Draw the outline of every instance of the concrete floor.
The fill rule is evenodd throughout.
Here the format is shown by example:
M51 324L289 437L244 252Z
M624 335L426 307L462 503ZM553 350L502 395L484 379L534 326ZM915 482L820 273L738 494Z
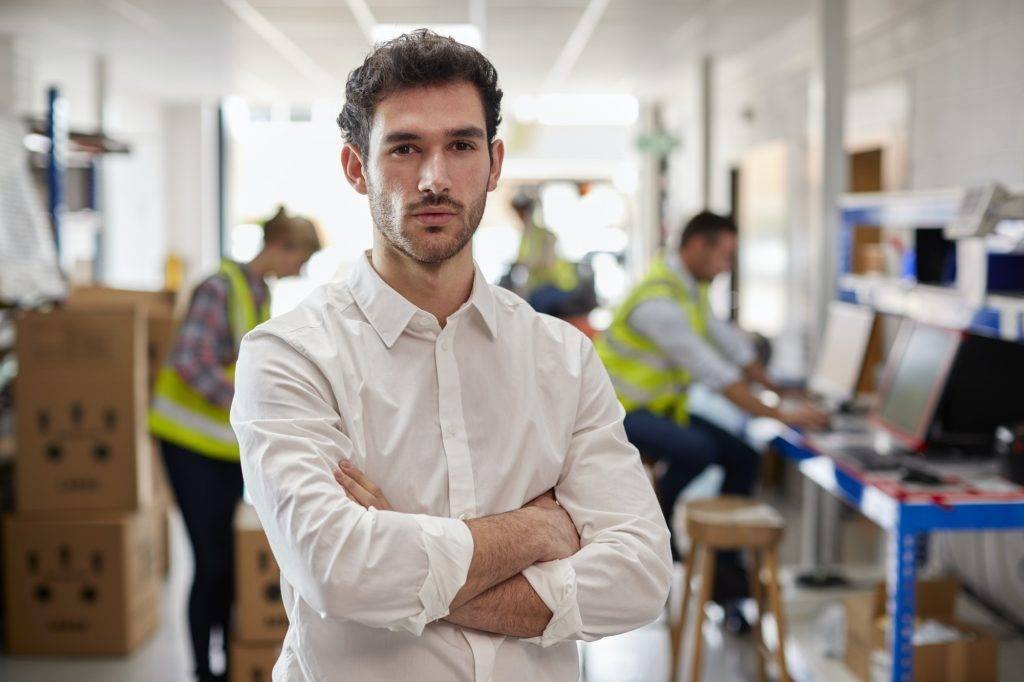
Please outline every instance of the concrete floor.
M172 558L170 575L166 585L162 626L153 638L130 657L119 659L35 659L0 656L0 680L23 682L181 682L188 680L190 657L184 611L192 562L180 518L176 514L172 524ZM799 682L856 682L839 660L825 656L823 633L826 629L822 615L841 601L844 592L796 590L790 580L793 570L784 570L784 594L788 623L787 659L792 677ZM666 682L669 678L670 657L667 621L665 617L641 630L580 646L585 682ZM704 682L738 682L755 679L755 656L751 637L737 638L724 631L714 620L714 606L704 629ZM844 558L862 563L851 565L848 571L856 589L864 589L882 576L878 554L878 533L870 524L851 518L844 522L843 537ZM965 599L960 611L1000 633L1000 679L1011 680L1024 666L1024 641ZM781 492L766 497L785 514L788 524L787 537L781 549L782 564L791 566L797 562L799 531L799 494L788 484ZM677 611L679 590L674 589L671 602ZM681 581L682 567L677 567L677 588ZM684 655L681 674L688 674ZM689 632L684 652L691 646Z

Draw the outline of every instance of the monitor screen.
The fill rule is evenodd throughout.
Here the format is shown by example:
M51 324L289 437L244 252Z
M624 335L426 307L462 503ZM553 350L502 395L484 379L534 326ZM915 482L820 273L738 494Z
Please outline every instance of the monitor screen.
M809 388L815 394L839 401L847 401L854 397L871 336L875 315L873 309L853 304L835 301L829 304L824 333L821 340L815 367L809 382Z
M930 423L944 388L947 377L961 340L959 332L905 320L901 326L899 336L887 363L875 415L876 421L916 449L923 446Z

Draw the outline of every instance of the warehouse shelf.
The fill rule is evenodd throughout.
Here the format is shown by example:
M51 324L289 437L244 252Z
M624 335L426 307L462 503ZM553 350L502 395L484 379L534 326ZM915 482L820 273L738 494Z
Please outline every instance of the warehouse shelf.
M911 279L874 274L852 274L852 247L854 231L865 226L877 226L892 229L944 226L956 213L962 194L962 190L933 190L929 191L848 194L841 196L839 203L841 220L838 289L839 299L871 306L881 312L906 316L920 321L1024 342L1024 295L1002 294L997 293L976 295L965 293L978 290L977 284L959 281L955 287L949 287L918 283ZM959 268L957 277L961 279L978 270Z

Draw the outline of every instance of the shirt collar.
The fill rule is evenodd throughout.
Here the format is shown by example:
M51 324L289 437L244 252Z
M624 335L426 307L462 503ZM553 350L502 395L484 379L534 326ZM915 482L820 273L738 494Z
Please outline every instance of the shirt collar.
M421 310L388 285L373 268L369 259L370 251L366 251L358 260L349 279L349 287L354 300L387 347L391 348L412 319ZM495 296L478 267L474 262L474 284L467 304L476 309L492 337L496 339L497 329Z
M697 291L697 282L693 276L686 267L682 260L677 253L670 253L667 258L667 263L674 273L681 279L691 296Z

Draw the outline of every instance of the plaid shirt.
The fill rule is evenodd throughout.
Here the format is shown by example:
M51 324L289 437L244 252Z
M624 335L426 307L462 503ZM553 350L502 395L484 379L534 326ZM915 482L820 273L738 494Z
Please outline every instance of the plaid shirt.
M212 403L226 409L230 408L234 392L233 383L224 370L237 360L238 349L230 328L228 309L229 283L226 276L218 274L205 279L194 291L187 315L181 324L169 358L169 363L188 384ZM269 294L266 284L242 266L257 309L263 304Z

